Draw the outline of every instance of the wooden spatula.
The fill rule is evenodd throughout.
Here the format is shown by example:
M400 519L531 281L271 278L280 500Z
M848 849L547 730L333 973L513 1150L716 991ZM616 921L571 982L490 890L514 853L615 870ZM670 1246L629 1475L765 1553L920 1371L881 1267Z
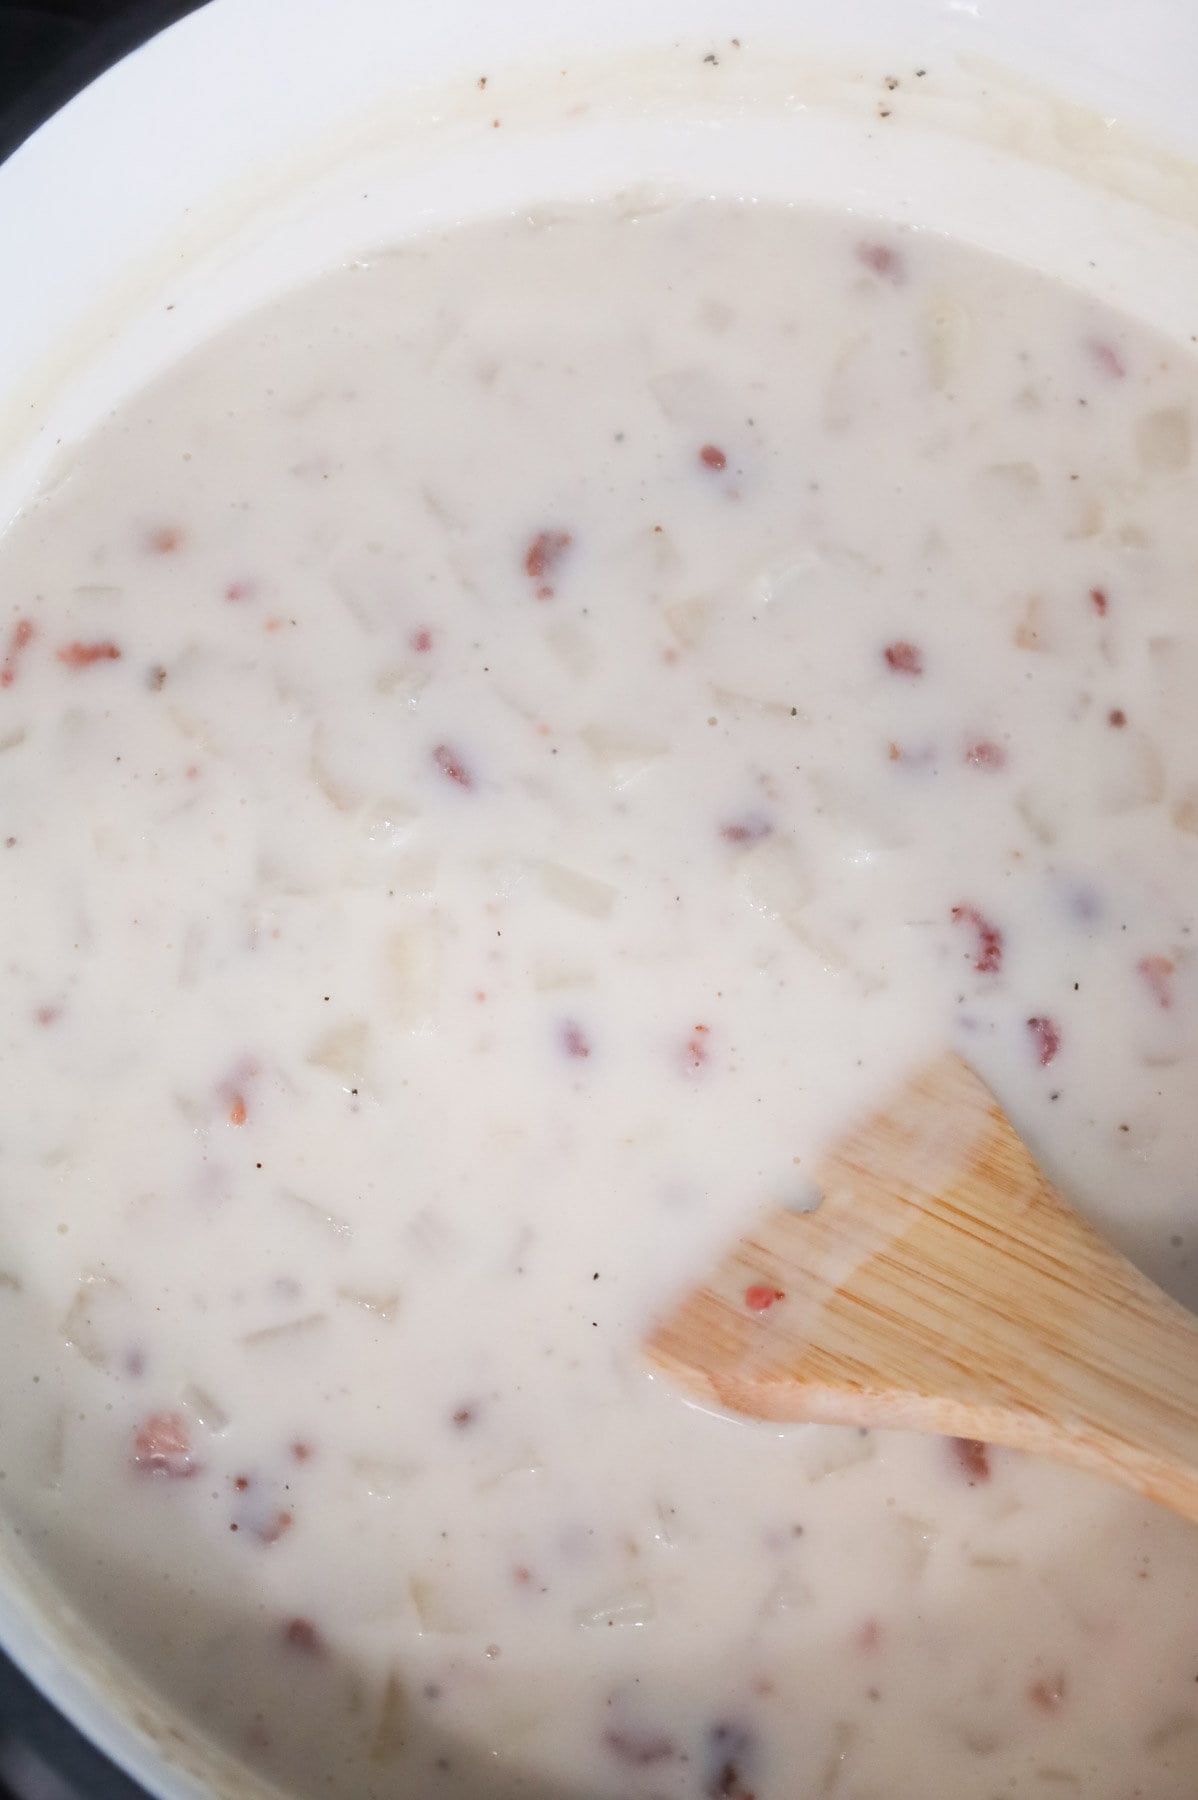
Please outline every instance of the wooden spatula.
M1105 1475L1198 1522L1198 1321L1156 1287L1074 1212L1047 1180L989 1090L963 1061L949 1054L842 1141L813 1177L821 1201L811 1213L772 1210L652 1335L648 1351L656 1367L698 1398L759 1419L903 1427L1020 1448Z

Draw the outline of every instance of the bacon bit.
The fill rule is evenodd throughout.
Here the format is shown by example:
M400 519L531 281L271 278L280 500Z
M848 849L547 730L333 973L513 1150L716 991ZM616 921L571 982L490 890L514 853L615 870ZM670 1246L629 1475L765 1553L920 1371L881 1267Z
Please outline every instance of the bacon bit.
M245 1100L240 1094L235 1094L232 1099L229 1110L228 1117L229 1123L234 1126L241 1126L246 1123L248 1115Z
M891 741L888 746L888 759L895 762L902 760L902 753L901 749L897 743Z
M1059 1051L1061 1040L1059 1029L1053 1020L1045 1016L1035 1016L1027 1019L1027 1026L1031 1034L1040 1066L1047 1066L1053 1061Z
M527 1566L519 1565L513 1569L513 1579L516 1585L521 1586L526 1586L530 1584L531 1580L531 1571Z
M1030 1703L1046 1714L1052 1714L1058 1711L1065 1702L1067 1683L1064 1671L1057 1671L1049 1677L1042 1677L1031 1683L1026 1691Z
M248 1490L251 1484L250 1478L244 1475L240 1475L234 1478L233 1483L234 1487L237 1492L244 1492Z
M472 788L474 784L472 775L463 761L448 745L440 744L434 748L432 754L435 764L449 780L466 789Z
M410 645L415 652L423 654L431 651L433 644L433 634L429 628L419 628L410 635Z
M890 247L876 242L862 242L856 249L857 259L874 273L897 285L904 281L906 274L904 261L900 254Z
M457 1429L465 1429L474 1423L476 1416L475 1408L471 1405L462 1405L452 1414L452 1422Z
M709 1027L704 1024L695 1024L694 1035L687 1044L685 1055L687 1068L693 1072L699 1070L708 1060L709 1051L704 1039L709 1033Z
M176 1412L161 1412L150 1415L134 1433L132 1462L138 1470L151 1475L162 1475L172 1478L189 1478L197 1472L199 1465L194 1456L187 1424L184 1418Z
M761 1283L747 1287L744 1296L746 1306L755 1313L762 1313L769 1310L774 1304L785 1298L785 1292Z
M988 1446L980 1441L953 1436L948 1441L951 1454L958 1468L965 1476L970 1487L989 1481L991 1474Z
M1104 589L1096 587L1089 590L1089 601L1098 617L1107 617L1110 602Z
M875 1618L870 1618L863 1623L856 1634L856 1647L865 1654L869 1654L877 1650L882 1642L883 1632L879 1621Z
M718 472L725 470L727 463L727 457L723 450L712 444L706 444L699 450L699 460L707 469Z
M977 939L974 957L974 969L980 973L997 973L1001 967L1004 944L1002 931L989 922L979 910L970 906L954 906L951 911L952 922L967 925L975 931Z
M674 1741L663 1732L648 1729L640 1730L629 1728L609 1727L603 1732L603 1744L618 1761L630 1767L646 1767L673 1758L677 1753Z
M731 822L720 826L720 836L729 843L740 844L756 842L771 834L773 828L771 823L760 815L751 815L740 821Z
M290 1446L290 1452L294 1460L300 1464L311 1459L314 1453L311 1445L303 1440L294 1440Z
M84 668L101 661L114 661L120 659L122 653L118 646L110 641L104 640L86 644L79 641L74 641L57 652L58 660L70 668Z
M1088 347L1092 357L1103 373L1112 378L1123 379L1127 373L1126 366L1117 350L1108 342L1101 340L1091 340Z
M45 1028L57 1021L61 1015L61 1008L56 1005L44 1005L37 1008L34 1015L36 1022Z
M230 603L238 603L250 598L256 593L258 584L251 580L234 580L227 585L224 591L224 598Z
M16 678L20 656L35 636L35 628L29 619L20 619L15 624L10 635L8 647L3 663L0 667L0 686L7 687L12 685Z
M294 1523L293 1514L288 1510L281 1509L267 1522L255 1528L254 1534L259 1541L267 1545L275 1543L291 1529Z
M289 1620L283 1628L284 1639L290 1646L309 1654L322 1654L325 1648L323 1640L316 1628L309 1619L296 1617Z
M967 745L964 754L964 760L970 766L989 769L998 769L1004 767L1007 759L1005 750L993 741L982 739Z
M591 1044L579 1025L571 1020L562 1025L561 1038L563 1048L568 1056L581 1059L589 1058L591 1051Z
M886 663L893 671L913 676L921 676L924 671L922 652L914 643L899 640L884 648L884 655Z
M1139 960L1136 970L1146 982L1158 1004L1164 1010L1171 1009L1174 999L1172 981L1175 971L1175 963L1169 958L1159 955L1150 955Z
M571 533L546 530L537 534L529 544L525 557L525 569L528 577L543 583L545 576L552 573L573 541ZM548 600L554 596L554 587L544 584L537 588L537 599Z
M155 554L163 555L172 553L179 549L183 542L185 533L179 526L161 526L148 533L146 541L148 549Z
M1127 721L1125 712L1120 708L1114 708L1108 714L1108 723L1112 728L1121 729L1126 726Z

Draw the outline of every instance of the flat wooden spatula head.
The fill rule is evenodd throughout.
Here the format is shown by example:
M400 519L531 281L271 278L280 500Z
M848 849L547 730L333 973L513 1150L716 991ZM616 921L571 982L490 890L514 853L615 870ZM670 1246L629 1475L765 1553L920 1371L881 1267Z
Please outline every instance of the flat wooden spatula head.
M1055 1457L1108 1476L1198 1520L1198 1325L1079 1217L1050 1184L987 1087L959 1057L938 1060L840 1142L813 1176L819 1202L812 1212L766 1211L704 1285L693 1292L652 1332L647 1351L657 1370L698 1398L758 1419L904 1427L1007 1445Z

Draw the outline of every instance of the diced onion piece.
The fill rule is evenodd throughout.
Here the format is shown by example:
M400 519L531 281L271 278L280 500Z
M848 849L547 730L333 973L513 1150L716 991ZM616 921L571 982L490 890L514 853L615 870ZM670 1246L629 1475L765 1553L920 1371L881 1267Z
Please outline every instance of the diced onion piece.
M435 920L427 918L390 932L385 941L383 955L383 994L392 1018L405 1027L418 1029L426 1025L434 1015L441 990L443 952L441 929Z
M641 1582L623 1590L597 1605L585 1607L576 1614L577 1624L586 1629L617 1626L639 1628L653 1621L656 1616L656 1608L652 1591L647 1583Z
M746 850L737 862L737 878L741 890L751 905L759 912L778 919L801 936L804 929L802 910L811 897L812 885L805 861L794 842L782 836L776 835L761 840Z
M938 295L929 302L922 314L922 334L930 384L936 390L948 389L960 378L965 366L974 331L974 319L969 310L959 301L948 295Z
M985 503L994 505L1004 510L1019 511L1037 499L1041 490L1040 475L1034 464L1026 461L989 464L981 472Z
M1179 792L1173 802L1171 813L1173 823L1178 830L1189 835L1198 835L1198 784L1191 783Z
M119 1330L119 1316L128 1300L127 1292L119 1282L108 1276L92 1273L81 1279L73 1300L59 1327L65 1341L95 1367L106 1372L111 1370L115 1347L114 1342Z
M821 1429L818 1442L813 1442L813 1453L807 1464L809 1479L813 1484L874 1459L877 1447L873 1434L863 1432L857 1428L828 1426Z
M713 703L719 710L721 717L729 715L736 718L752 715L788 720L795 719L806 720L807 716L786 699L776 699L748 693L712 683L710 690Z
M196 1384L189 1383L183 1389L181 1395L182 1404L206 1430L217 1436L226 1430L230 1422L229 1415L207 1391Z
M392 1669L388 1674L384 1685L375 1727L370 1741L369 1754L371 1762L390 1762L401 1754L406 1745L409 1722L409 1704L403 1684L397 1671Z
M380 694L404 702L414 710L418 705L420 696L430 679L429 671L409 665L403 665L383 671L376 679L375 688Z
M258 1348L283 1341L293 1341L308 1334L326 1321L327 1314L318 1312L275 1324L259 1328L243 1334L240 1339L241 1343L248 1348Z
M711 408L713 389L711 377L702 367L692 366L666 371L651 378L646 385L667 420L675 424L683 424L707 415Z
M596 971L583 965L556 961L536 964L533 968L533 984L536 991L549 992L594 985Z
M1171 408L1152 412L1142 417L1136 432L1137 451L1142 468L1149 474L1176 473L1189 467L1191 448L1191 431L1188 411L1183 408Z
M469 1631L476 1623L474 1613L465 1596L442 1577L434 1575L413 1575L409 1581L409 1591L421 1630L454 1633Z
M933 1547L939 1536L937 1528L926 1520L904 1513L898 1515L894 1521L900 1542L900 1556L909 1577L914 1579L923 1574L930 1559Z
M343 1239L352 1236L352 1229L348 1223L305 1197L288 1190L282 1190L282 1198L298 1209L314 1223L318 1223L335 1236Z
M368 1496L375 1499L390 1500L396 1489L412 1481L418 1471L416 1465L397 1461L362 1457L354 1457L351 1466Z
M393 1322L397 1314L399 1303L398 1291L385 1294L374 1294L347 1287L338 1287L337 1294L339 1300L354 1305L388 1323Z
M581 738L597 762L609 773L612 787L618 791L629 785L666 751L666 745L612 730L599 724L582 729Z
M673 602L663 607L663 616L667 625L679 644L686 648L694 648L700 644L711 623L714 609L710 599L698 597L686 600Z
M351 1020L325 1031L309 1049L306 1060L312 1066L325 1069L340 1077L347 1088L366 1085L365 1072L370 1052L371 1034L369 1025L364 1020Z
M551 651L569 672L578 677L583 677L594 667L595 653L593 641L581 623L571 619L556 620L544 629L545 640Z
M811 1605L813 1598L812 1589L793 1570L783 1570L771 1587L760 1609L764 1618L773 1618L805 1609Z
M545 861L540 866L540 880L543 890L552 898L573 911L596 919L607 917L611 912L619 892L612 884L556 862Z

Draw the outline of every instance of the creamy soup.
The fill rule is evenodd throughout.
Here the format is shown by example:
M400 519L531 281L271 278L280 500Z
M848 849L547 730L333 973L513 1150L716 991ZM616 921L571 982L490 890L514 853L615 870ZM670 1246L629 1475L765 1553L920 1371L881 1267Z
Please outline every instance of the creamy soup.
M947 1046L974 1063L1075 1203L1178 1297L1196 1299L1198 963L1190 946L1198 891L1198 530L1190 452L1198 383L1193 355L1039 275L918 234L768 207L698 204L525 218L418 241L301 291L197 352L70 454L0 547L0 850L5 928L0 1142L0 1496L13 1529L77 1611L211 1736L300 1796L754 1800L1191 1800L1198 1786L1198 1536L1127 1494L1007 1451L898 1434L745 1424L694 1408L645 1369L645 1328L765 1204L794 1198L828 1137Z

